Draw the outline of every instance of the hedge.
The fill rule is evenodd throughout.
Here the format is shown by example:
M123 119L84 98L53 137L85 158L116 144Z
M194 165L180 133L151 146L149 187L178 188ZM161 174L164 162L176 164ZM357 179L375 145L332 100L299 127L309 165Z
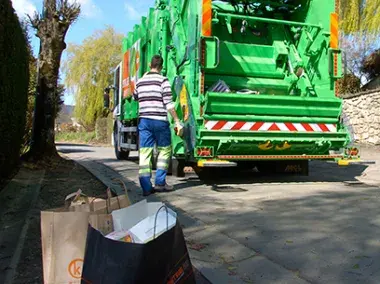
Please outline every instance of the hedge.
M25 127L29 75L28 64L29 59L27 50L26 39L17 16L13 8L10 0L2 0L0 3L0 97L0 180L11 174L17 166L19 162L21 145Z

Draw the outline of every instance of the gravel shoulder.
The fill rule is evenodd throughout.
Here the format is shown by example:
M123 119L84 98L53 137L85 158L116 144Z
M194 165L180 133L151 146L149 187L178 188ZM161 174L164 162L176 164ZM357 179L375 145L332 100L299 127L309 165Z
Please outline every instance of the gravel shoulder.
M49 169L44 170L22 167L19 172L12 181L8 183L1 193L0 200L0 283L43 283L42 272L42 259L40 237L40 211L62 206L65 197L69 194L81 188L86 194L99 197L106 197L106 186L102 183L84 168L71 160L61 159Z

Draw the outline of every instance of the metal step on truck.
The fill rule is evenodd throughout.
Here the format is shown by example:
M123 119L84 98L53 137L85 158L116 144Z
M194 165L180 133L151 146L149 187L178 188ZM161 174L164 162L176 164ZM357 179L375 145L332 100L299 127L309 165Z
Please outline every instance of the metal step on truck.
M199 0L157 0L154 7L150 8L148 15L124 38L120 64L115 69L114 85L106 90L112 90L115 120L114 129L114 144L117 159L127 159L130 152L138 150L138 103L124 99L134 90L135 82L149 70L148 63L153 55L161 54L164 59L163 75L167 76L171 82L176 109L184 125L184 133L181 138L172 131L173 160L172 165L173 175L184 176L183 170L186 165L192 166L200 176L210 167L236 166L241 167L256 167L261 171L289 172L307 174L309 160L332 160L344 164L359 158L357 148L347 148L351 142L350 135L342 120L342 99L338 97L337 81L342 75L341 51L339 47L338 22L338 2L333 0L225 1Z

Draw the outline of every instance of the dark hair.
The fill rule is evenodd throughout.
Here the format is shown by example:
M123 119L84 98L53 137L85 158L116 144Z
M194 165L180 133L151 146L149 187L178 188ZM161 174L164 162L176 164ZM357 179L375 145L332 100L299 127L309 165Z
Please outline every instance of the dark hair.
M163 65L163 58L159 55L154 55L151 60L151 68L158 69L162 69Z

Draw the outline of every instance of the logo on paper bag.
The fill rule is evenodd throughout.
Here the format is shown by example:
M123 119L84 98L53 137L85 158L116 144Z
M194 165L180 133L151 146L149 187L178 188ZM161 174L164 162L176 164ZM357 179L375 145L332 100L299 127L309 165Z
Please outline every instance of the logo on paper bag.
M71 261L68 267L68 271L71 277L75 278L76 279L81 279L82 270L83 264L83 259L73 259L75 260Z
M167 282L167 284L174 284L176 283L184 277L186 277L186 272L187 274L190 266L190 263L188 259L186 259L182 265L177 269ZM192 273L192 270L191 271Z

